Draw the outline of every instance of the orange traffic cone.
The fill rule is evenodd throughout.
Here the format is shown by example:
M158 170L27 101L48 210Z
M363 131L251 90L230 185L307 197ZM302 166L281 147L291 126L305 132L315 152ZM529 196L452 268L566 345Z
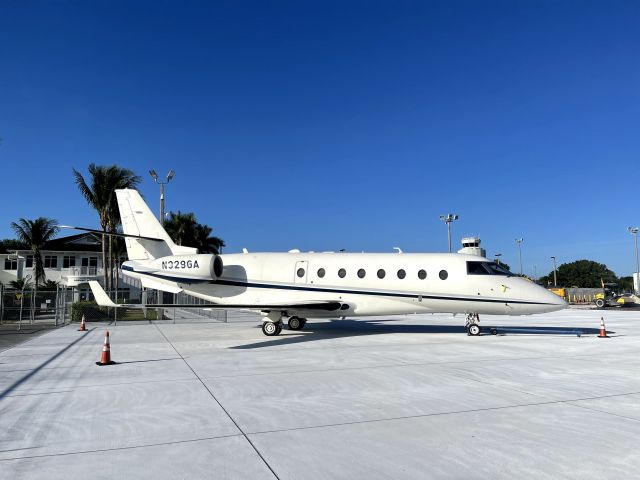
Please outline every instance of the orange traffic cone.
M81 321L80 328L79 327L78 331L87 331L85 321L85 317L83 314Z
M603 317L601 317L600 331L598 337L599 338L609 338L607 334L605 325Z
M102 366L115 364L116 362L112 361L110 355L109 332L105 331L105 337L101 357L99 362L96 362L96 365Z

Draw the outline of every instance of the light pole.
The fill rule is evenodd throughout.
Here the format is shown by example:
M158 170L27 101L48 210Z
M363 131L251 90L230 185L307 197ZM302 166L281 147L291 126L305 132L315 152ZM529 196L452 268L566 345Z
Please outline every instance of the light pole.
M165 182L159 181L159 178L156 172L152 168L149 172L151 176L156 183L160 185L160 213L159 218L161 225L164 225L164 185L168 184L175 175L175 173L172 169L168 171Z
M634 236L635 249L636 263L636 271L633 277L635 281L634 282L634 288L636 283L638 284L638 288L636 290L636 295L640 290L640 263L638 255L638 235L639 227L628 227L628 232Z
M496 262L499 266L500 264L500 257L503 255L500 253L498 253L494 255L496 260Z
M520 274L522 277L523 273L522 260L521 243L522 244L524 240L523 238L516 238L515 241L517 243L519 251Z
M460 217L456 214L447 214L446 216L444 215L440 215L440 220L441 220L447 224L448 234L448 244L449 252L450 254L452 250L451 237L451 223L459 218Z
M554 287L557 287L557 272L556 261L556 257L554 256L549 257L553 260L553 267L554 283Z

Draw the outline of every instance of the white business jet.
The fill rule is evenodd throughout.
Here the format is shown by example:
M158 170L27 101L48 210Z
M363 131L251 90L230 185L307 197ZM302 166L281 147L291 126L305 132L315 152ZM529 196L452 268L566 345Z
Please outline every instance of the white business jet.
M136 190L124 189L116 192L122 223L128 258L122 265L122 273L140 280L143 287L174 293L183 292L210 302L205 308L246 309L260 311L263 316L262 332L268 336L280 335L285 318L291 330L302 330L308 318L328 318L439 312L465 315L468 334L480 335L479 314L524 315L554 311L566 308L567 304L563 299L526 279L515 276L497 264L479 256L456 253L304 253L296 250L286 253L199 254L195 248L176 245L169 236ZM96 281L89 284L99 305L112 307L141 308L140 304L116 305ZM144 307L191 307L195 305L153 304Z

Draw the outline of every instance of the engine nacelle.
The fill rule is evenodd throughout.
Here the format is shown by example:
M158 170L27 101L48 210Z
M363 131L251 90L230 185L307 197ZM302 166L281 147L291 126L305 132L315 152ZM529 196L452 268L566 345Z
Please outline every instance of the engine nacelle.
M149 266L162 276L171 279L175 279L176 282L194 280L215 280L222 275L223 267L223 261L218 255L212 254L194 254L190 255L177 255L158 258L152 261Z

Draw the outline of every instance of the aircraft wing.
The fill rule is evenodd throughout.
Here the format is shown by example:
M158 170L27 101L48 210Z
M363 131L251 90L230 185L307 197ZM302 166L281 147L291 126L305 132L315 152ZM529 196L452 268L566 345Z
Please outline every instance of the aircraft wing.
M344 303L339 301L317 301L295 302L268 304L218 304L214 303L202 304L115 304L97 281L89 281L88 283L98 305L113 308L192 308L215 309L243 309L269 311L271 310L336 311L341 309Z

